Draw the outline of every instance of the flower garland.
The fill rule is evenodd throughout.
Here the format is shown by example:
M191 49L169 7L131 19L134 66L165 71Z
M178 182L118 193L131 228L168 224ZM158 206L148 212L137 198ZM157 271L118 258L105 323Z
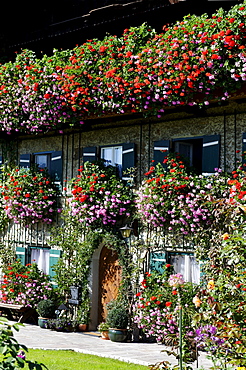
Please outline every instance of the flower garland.
M2 190L1 194L3 206L7 217L17 223L22 223L27 227L32 224L40 222L47 224L51 224L57 212L61 212L56 206L57 189L50 179L46 171L41 169L15 168L14 169L4 168L3 183L0 187Z
M177 105L208 105L211 99L224 100L229 98L230 94L240 89L246 79L245 26L246 2L233 6L227 13L221 8L210 18L206 15L199 16L189 15L172 26L164 26L162 34L158 34L146 24L125 30L123 37L107 36L102 40L93 39L71 50L55 52L50 58L45 55L41 60L37 59L32 51L25 50L17 57L15 62L10 62L0 66L0 122L1 130L10 133L17 131L34 133L62 127L64 123L83 122L82 118L91 115L101 116L107 113L121 114L125 112L142 112L146 115L156 115L160 118L164 112L165 107Z
M0 66L0 106L1 110L0 119L2 130L8 133L22 131L30 133L47 131L56 126L58 127L70 117L68 110L64 111L63 107L65 98L61 96L56 79L53 74L56 67L51 62L46 56L40 60L36 59L34 52L25 49L21 54L17 55L15 62L10 62ZM68 51L59 53L55 51L53 58L61 63L67 54L71 53Z
M77 219L80 223L84 223L88 226L95 228L105 226L113 226L121 220L130 220L133 209L133 195L131 189L117 176L115 167L106 167L88 162L85 162L84 166L79 169L80 173L75 180L72 180L71 187L72 198L70 200L70 207L69 214Z

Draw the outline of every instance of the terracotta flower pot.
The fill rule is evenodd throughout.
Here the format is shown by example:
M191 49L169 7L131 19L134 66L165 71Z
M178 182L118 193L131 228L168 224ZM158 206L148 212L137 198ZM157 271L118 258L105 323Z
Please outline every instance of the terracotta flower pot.
M111 339L109 337L109 330L105 330L100 332L101 336L101 339L107 340Z
M78 327L78 331L83 332L87 330L87 324L79 324Z

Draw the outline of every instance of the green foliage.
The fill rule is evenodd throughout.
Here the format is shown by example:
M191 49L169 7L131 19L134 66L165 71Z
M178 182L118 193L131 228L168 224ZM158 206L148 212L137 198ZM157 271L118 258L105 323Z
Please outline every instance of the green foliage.
M4 318L0 318L0 352L2 356L0 364L0 369L5 370L16 370L22 368L26 365L28 369L42 370L43 368L48 369L45 365L36 361L30 361L25 358L25 352L29 352L28 351L27 347L19 344L17 340L13 336L13 330L19 331L19 326L22 324L16 324L12 325L8 323L8 320Z
M100 243L103 234L96 232L88 232L85 238L81 225L77 224L72 217L66 217L63 227L55 228L52 232L51 244L61 249L61 256L55 266L53 267L55 272L55 280L58 286L57 289L58 293L62 299L64 301L70 298L70 286L78 286L80 290L80 297L81 301L74 313L76 319L82 323L88 323L90 311L90 303L88 287L88 278L90 271L90 264L93 253Z
M48 299L43 299L45 300L41 300L37 305L37 311L40 317L47 318L52 318L55 316L56 306L56 305L52 300Z
M104 331L107 331L110 327L110 325L106 322L102 322L98 325L97 329L101 332Z
M116 300L108 303L107 308L108 309L106 321L110 328L122 329L126 329L128 325L129 319L128 307L127 307L126 303L120 300Z

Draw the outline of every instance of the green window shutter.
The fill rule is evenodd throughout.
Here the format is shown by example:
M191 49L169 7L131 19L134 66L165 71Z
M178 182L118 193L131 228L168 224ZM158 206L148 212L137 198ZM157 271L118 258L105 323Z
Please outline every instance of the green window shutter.
M27 249L23 247L16 247L16 259L20 261L22 265L26 265Z
M199 261L200 273L200 282L202 283L204 279L206 276L204 269L205 267L205 262L201 261Z
M161 163L164 168L166 167L163 161L167 154L169 154L170 148L170 141L168 140L160 140L158 141L154 141L154 151L153 149L154 155L154 165Z
M150 272L154 272L155 271L161 274L164 272L163 266L166 264L166 253L162 251L153 251L155 252L150 252L149 261L149 266Z
M123 143L122 146L122 171L123 177L121 178L125 180L129 179L129 175L126 173L128 169L135 167L135 144L133 143Z
M202 173L213 173L215 172L214 168L219 168L220 164L220 135L212 135L208 136L204 136L203 139L203 144L202 165Z
M23 168L30 168L31 164L31 154L21 154L20 157L19 166Z
M97 154L97 147L95 146L93 147L87 147L83 148L83 152L82 153L83 157L83 161L84 163L88 161L89 162L93 162L97 160L98 159Z
M58 261L61 255L61 251L60 250L56 250L52 249L50 250L49 265L49 275L51 279L51 281L54 281L55 271L54 273L53 267Z
M53 180L58 187L61 188L62 188L63 173L62 158L62 151L56 151L51 153L50 164L50 175Z

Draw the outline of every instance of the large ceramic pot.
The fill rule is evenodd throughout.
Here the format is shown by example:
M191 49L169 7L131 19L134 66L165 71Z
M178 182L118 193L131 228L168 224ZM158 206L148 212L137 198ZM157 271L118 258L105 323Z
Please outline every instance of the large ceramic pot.
M111 341L116 342L122 342L126 340L127 336L127 329L122 329L110 328L109 331L109 337Z
M38 317L38 324L40 328L48 328L48 320L49 320L48 318Z

